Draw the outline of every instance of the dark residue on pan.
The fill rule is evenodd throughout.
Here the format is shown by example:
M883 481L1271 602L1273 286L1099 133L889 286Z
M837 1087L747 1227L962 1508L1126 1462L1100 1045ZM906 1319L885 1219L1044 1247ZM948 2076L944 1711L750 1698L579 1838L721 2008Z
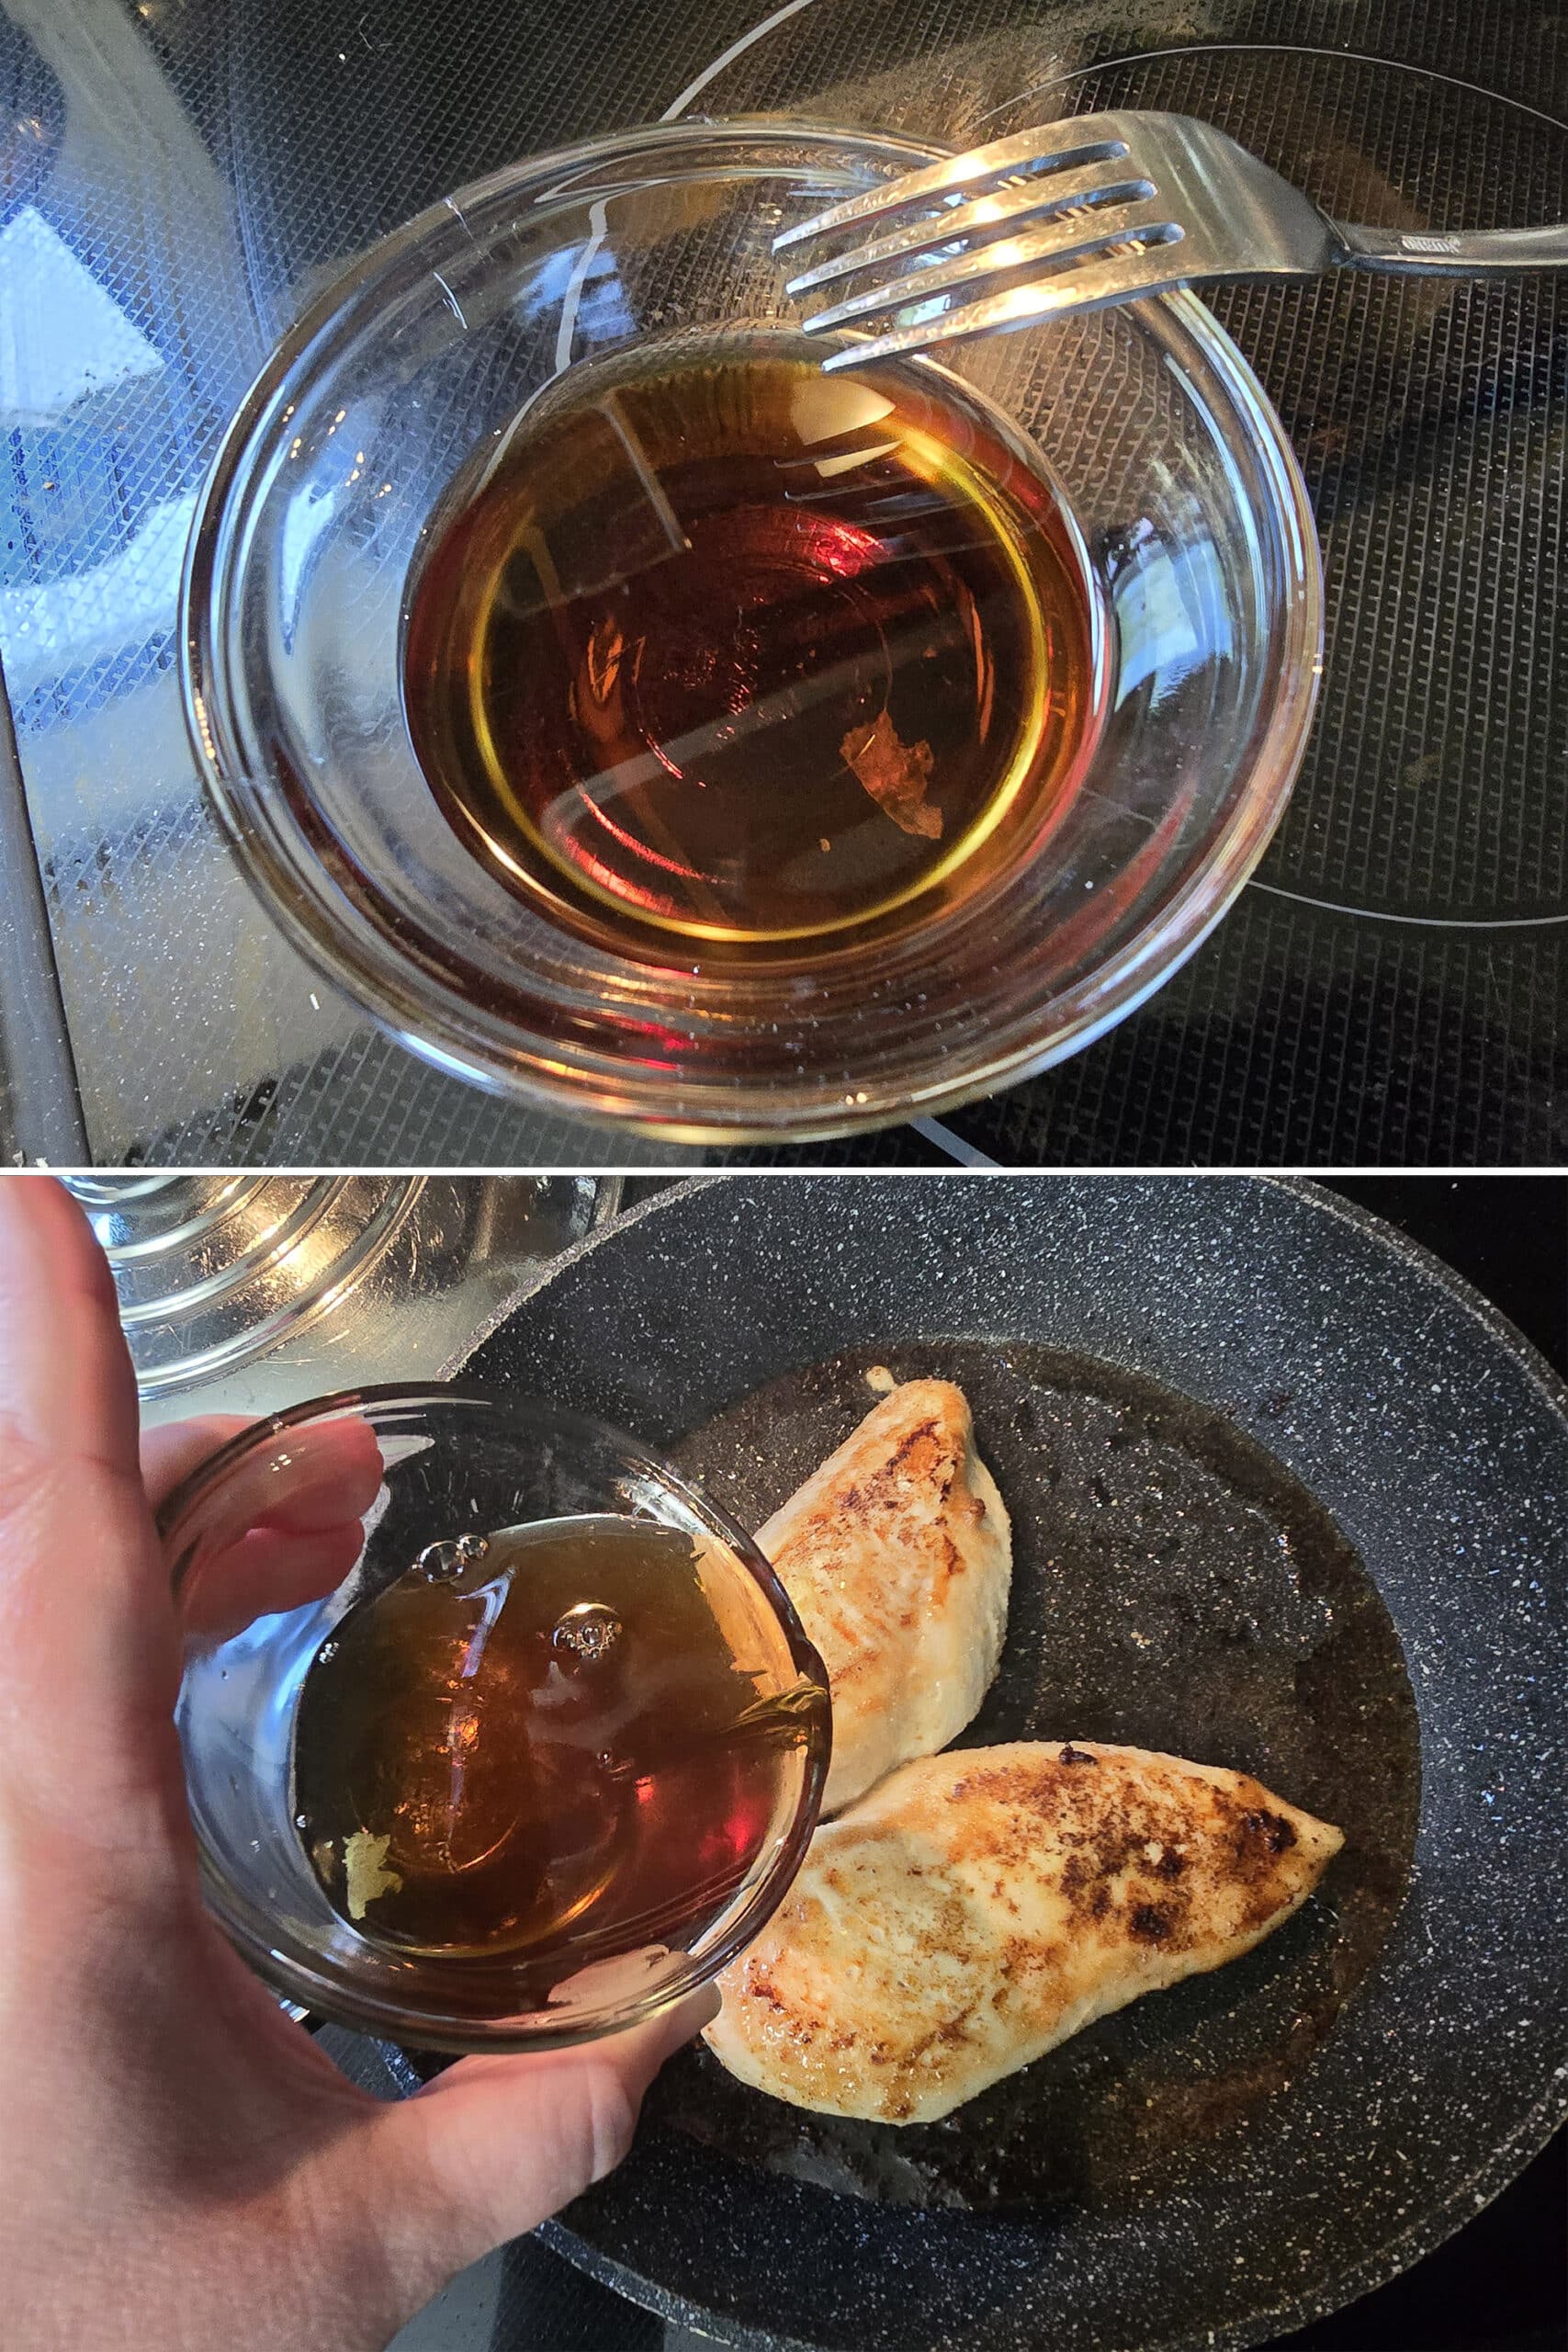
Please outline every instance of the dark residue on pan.
M1416 1707L1393 1628L1357 1555L1314 1498L1258 1444L1221 1417L1131 1374L1032 1344L956 1341L860 1350L790 1374L748 1396L673 1448L676 1461L746 1523L759 1525L874 1402L871 1369L957 1379L973 1404L980 1445L1013 1516L1015 1568L1008 1640L998 1681L960 1746L1037 1738L1122 1742L1237 1767L1346 1831L1347 1844L1314 1901L1257 1951L1105 2019L938 2123L897 2129L805 2114L735 2083L705 2051L683 2055L656 2085L649 2112L745 2163L879 2201L992 2211L1086 2197L1104 2205L1138 2198L1180 2151L1226 2133L1302 2072L1381 1948L1403 1894L1414 1838L1420 1770Z

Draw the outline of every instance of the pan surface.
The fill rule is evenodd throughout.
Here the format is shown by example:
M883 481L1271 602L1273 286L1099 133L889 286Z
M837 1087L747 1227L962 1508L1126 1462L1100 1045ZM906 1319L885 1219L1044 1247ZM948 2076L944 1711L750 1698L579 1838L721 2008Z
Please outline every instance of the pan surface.
M658 2084L630 2159L547 2233L561 2250L637 2301L732 2343L933 2352L951 2346L1086 2351L1258 2343L1372 2288L1455 2229L1523 2166L1562 2113L1567 1898L1561 1734L1568 1667L1568 1425L1562 1386L1504 1320L1433 1260L1326 1193L1273 1180L719 1177L677 1187L579 1248L474 1349L464 1373L605 1415L669 1451L737 1515L756 1525L871 1406L871 1368L960 1379L1015 1523L1014 1589L1002 1672L964 1744L1017 1736L1119 1738L1245 1768L1347 1829L1348 1843L1311 1905L1256 1953L1106 2019L937 2125L900 2131L808 2116L735 2085L704 2051L678 2059Z

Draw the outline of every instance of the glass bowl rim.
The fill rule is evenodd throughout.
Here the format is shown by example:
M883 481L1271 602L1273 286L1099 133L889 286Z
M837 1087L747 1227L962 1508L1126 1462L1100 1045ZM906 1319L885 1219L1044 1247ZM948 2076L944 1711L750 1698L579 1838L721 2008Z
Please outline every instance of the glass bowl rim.
M831 1698L807 1734L803 1791L787 1831L759 1883L718 1945L679 1982L597 2008L565 2011L558 2029L506 2018L461 2018L341 1985L314 1970L309 1959L258 1932L226 1873L219 1868L192 1816L202 1896L209 1914L255 1974L295 2007L355 2030L419 2047L453 2052L561 2048L599 2038L657 2015L708 1982L753 1939L789 1890L818 1822L831 1750ZM468 1406L506 1419L535 1415L558 1431L608 1440L635 1465L676 1497L745 1566L778 1625L796 1671L829 1693L829 1675L777 1571L750 1535L698 1486L615 1424L535 1396L504 1396L480 1382L434 1381L370 1385L332 1392L257 1419L207 1457L173 1489L153 1516L164 1560L181 1522L220 1487L235 1465L292 1429L363 1410L394 1407ZM176 1605L185 1577L177 1571L170 1581Z
M1306 747L1324 670L1325 591L1321 555L1308 490L1284 425L1241 349L1189 288L1145 298L1129 308L1165 318L1203 355L1248 432L1247 448L1269 495L1244 502L1250 518L1265 515L1289 578L1269 668L1272 695L1231 806L1200 855L1113 954L1090 967L1049 1003L1049 1036L1014 1034L1040 1027L1041 1003L1012 1015L998 1046L981 1029L932 1055L923 1079L909 1071L858 1091L850 1076L818 1081L813 1101L798 1101L775 1080L745 1088L689 1075L681 1082L701 1105L661 1110L618 1060L570 1057L459 1000L448 983L427 984L419 961L351 905L346 922L327 882L302 892L266 783L220 755L215 719L237 749L235 686L213 592L231 563L271 448L270 434L290 384L322 364L322 347L367 318L378 286L464 209L540 185L537 218L549 219L549 181L589 165L713 146L862 148L926 164L956 152L930 141L803 118L742 114L627 127L506 164L438 199L356 257L288 328L257 374L216 450L197 496L183 562L176 640L181 696L188 739L211 807L247 880L273 921L321 976L417 1057L485 1091L557 1116L696 1147L818 1140L883 1128L893 1119L940 1114L1037 1074L1092 1043L1137 1009L1200 948L1243 889L1280 822ZM592 189L561 188L560 209L589 200Z

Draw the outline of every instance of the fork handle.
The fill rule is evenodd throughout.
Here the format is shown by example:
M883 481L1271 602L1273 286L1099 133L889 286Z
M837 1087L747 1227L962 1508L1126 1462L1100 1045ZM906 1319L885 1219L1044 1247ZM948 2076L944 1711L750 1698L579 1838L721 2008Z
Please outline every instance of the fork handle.
M1465 232L1393 232L1379 229L1335 222L1331 224L1342 249L1338 259L1354 267L1384 274L1435 275L1458 277L1486 277L1525 268L1568 269L1568 223L1533 228Z

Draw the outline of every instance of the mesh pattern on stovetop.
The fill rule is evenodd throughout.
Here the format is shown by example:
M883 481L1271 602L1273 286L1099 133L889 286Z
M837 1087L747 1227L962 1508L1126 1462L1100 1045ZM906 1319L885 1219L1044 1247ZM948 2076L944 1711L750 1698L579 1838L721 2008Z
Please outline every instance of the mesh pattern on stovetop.
M458 0L442 13L347 0L265 0L199 10L175 0L3 0L0 86L38 126L35 164L6 176L0 248L35 348L2 379L10 462L0 481L0 627L89 1125L99 1157L389 1162L680 1159L514 1111L418 1064L311 978L250 899L207 818L184 742L171 664L179 549L201 469L265 345L339 263L440 192L525 151L657 113L768 11L758 0L717 0L696 12L592 0L570 12ZM1255 886L1184 974L1100 1046L953 1123L984 1150L1022 1160L1533 1160L1568 1155L1563 952L1568 944L1568 283L1517 277L1489 286L1347 278L1312 287L1224 288L1213 302L1280 408L1308 475L1324 543L1330 609L1324 699L1300 787ZM1343 215L1395 225L1478 226L1568 216L1568 58L1552 8L1503 5L1086 0L808 0L706 84L704 110L795 109L967 141L1066 111L1138 103L1207 114ZM922 1158L904 1138L805 1158Z

